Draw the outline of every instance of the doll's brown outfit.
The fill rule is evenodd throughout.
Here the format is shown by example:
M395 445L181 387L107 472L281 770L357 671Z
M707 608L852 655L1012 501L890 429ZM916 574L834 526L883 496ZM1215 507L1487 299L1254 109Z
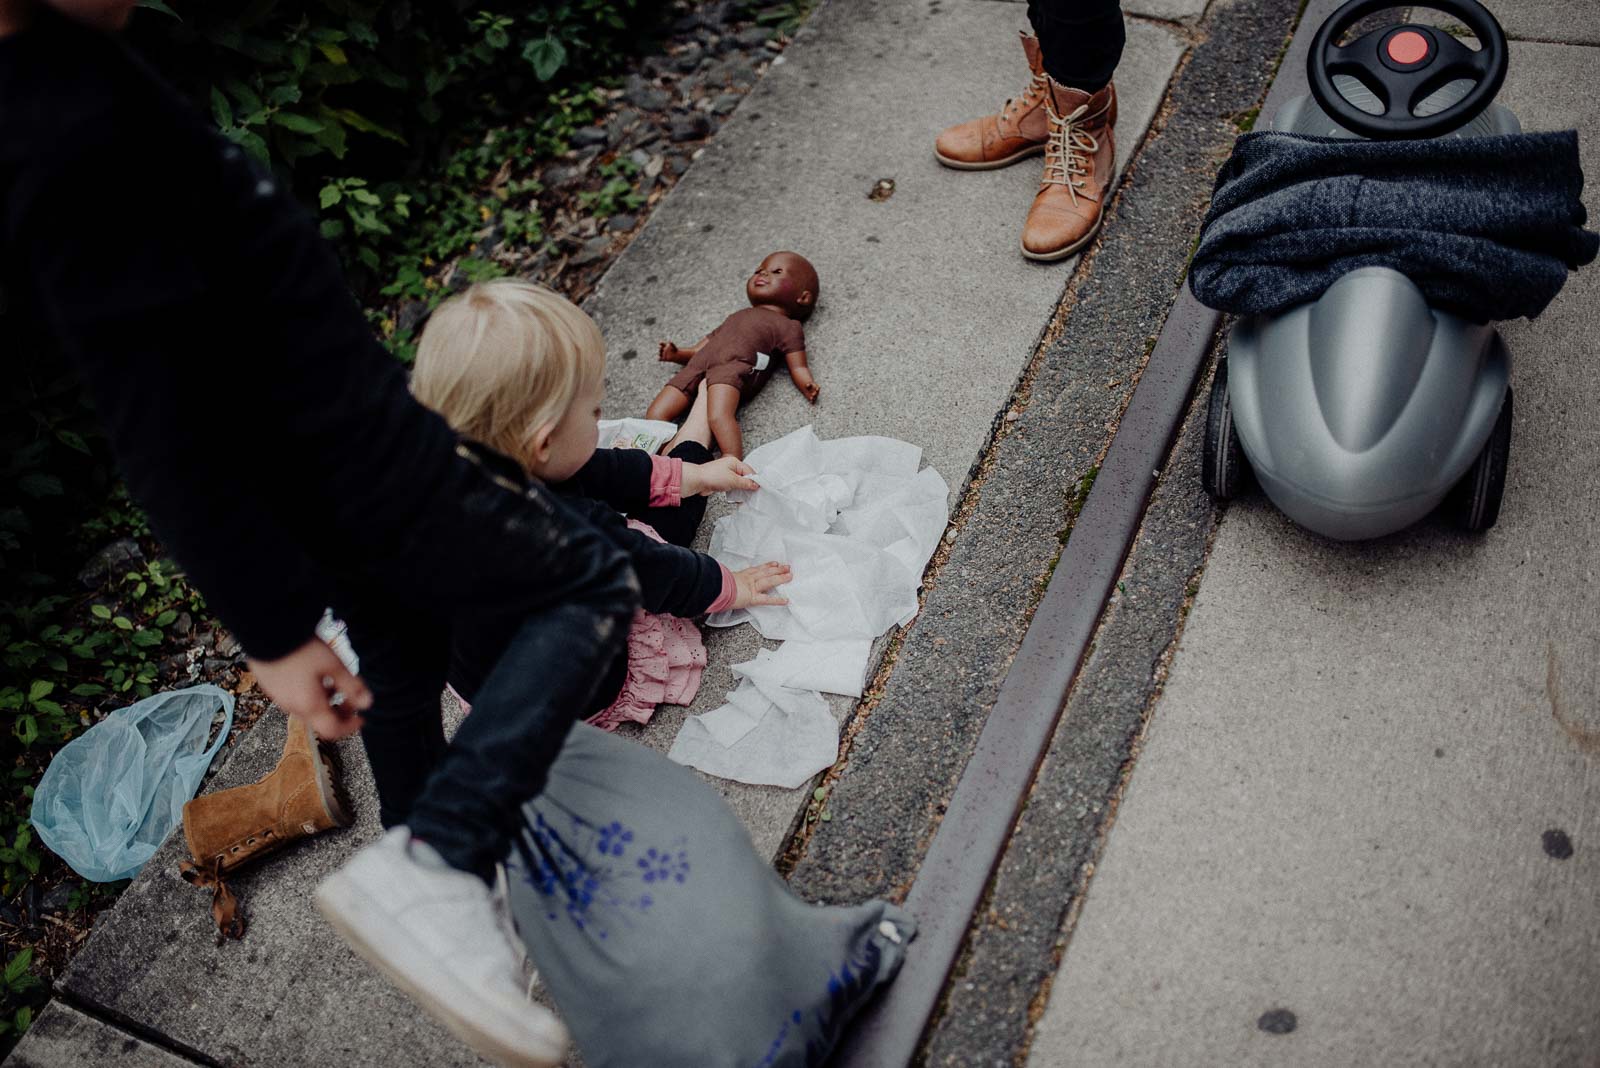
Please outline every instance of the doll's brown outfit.
M760 307L751 307L734 313L712 332L699 350L668 384L692 398L701 383L731 385L739 390L741 404L753 397L770 376L772 367L790 353L805 350L804 334L802 324L778 312ZM768 361L759 361L758 354L766 354Z

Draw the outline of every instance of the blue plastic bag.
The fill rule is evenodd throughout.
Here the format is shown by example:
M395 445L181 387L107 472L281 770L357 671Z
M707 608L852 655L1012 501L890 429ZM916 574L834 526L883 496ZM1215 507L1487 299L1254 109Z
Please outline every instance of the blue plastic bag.
M233 718L235 696L211 684L151 696L115 712L63 747L52 760L35 791L30 819L41 840L85 879L102 882L131 878L149 859L181 819L183 805L193 797L207 768L227 737ZM213 744L206 745L218 707L226 716Z

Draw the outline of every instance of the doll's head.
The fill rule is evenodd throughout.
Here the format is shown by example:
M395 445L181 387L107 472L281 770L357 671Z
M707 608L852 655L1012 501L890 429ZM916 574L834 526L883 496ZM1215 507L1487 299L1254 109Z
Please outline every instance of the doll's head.
M814 267L803 257L796 253L781 250L767 256L747 281L747 296L752 306L770 306L782 311L793 319L803 320L809 317L819 293L819 279Z
M569 301L546 288L514 280L477 283L440 305L432 314L420 339L410 388L420 402L442 415L458 433L517 460L532 474L551 482L571 477L593 454L598 440L596 422L604 389L604 340L594 321Z

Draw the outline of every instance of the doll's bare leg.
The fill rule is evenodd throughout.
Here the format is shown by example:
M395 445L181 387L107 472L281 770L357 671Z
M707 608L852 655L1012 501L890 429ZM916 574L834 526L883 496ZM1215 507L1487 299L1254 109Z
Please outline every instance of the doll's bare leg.
M671 441L661 450L664 455L670 455L672 450L685 441L693 441L709 449L713 438L708 415L708 403L706 387L703 383L697 391L694 401L681 428Z
M740 399L739 389L733 385L719 383L706 385L708 418L711 431L723 455L742 459L743 453L741 432L737 418L737 411Z
M647 409L645 415L647 419L676 422L690 406L690 399L683 391L672 385L664 387Z

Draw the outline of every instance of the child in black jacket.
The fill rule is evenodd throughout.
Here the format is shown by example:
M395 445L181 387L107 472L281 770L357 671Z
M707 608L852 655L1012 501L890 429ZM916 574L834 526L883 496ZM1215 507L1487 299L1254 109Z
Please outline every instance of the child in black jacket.
M493 449L498 472L509 480L531 476L552 479L552 488L629 555L642 588L641 611L633 626L629 666L660 656L662 641L700 645L693 625L654 624L655 616L689 617L752 605L787 603L768 591L790 579L788 566L769 562L734 574L708 556L687 548L705 504L701 494L716 490L757 489L750 468L734 456L711 461L704 405L696 410L668 456L653 456L637 449L596 449L596 425L603 388L604 341L592 320L564 298L538 286L510 280L477 284L438 307L421 337L411 386L418 399L441 414L462 436ZM512 628L511 620L489 612L457 626L450 681L460 696L472 702ZM603 725L649 717L629 679L608 680L588 710ZM576 473L561 480L563 455L576 463L587 450ZM607 716L620 697L633 711Z

